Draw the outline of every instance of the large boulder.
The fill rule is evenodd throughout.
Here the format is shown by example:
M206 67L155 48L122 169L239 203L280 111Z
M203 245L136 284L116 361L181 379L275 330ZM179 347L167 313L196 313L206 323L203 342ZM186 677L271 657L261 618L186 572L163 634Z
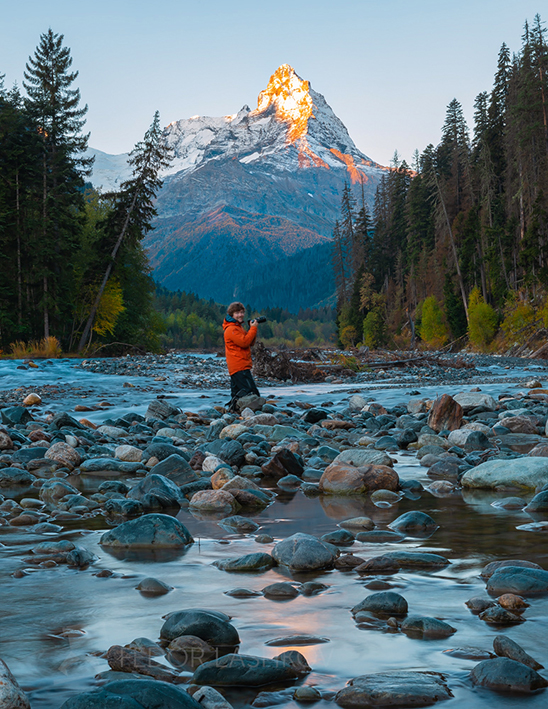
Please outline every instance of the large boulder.
M461 483L464 488L512 489L535 489L548 483L548 458L524 457L511 460L491 460L481 464L464 473Z
M471 672L471 678L474 683L496 691L528 693L548 686L548 681L533 669L517 661L504 657L498 657L493 659L485 660L474 667Z
M185 609L168 615L160 631L160 636L163 640L172 641L177 637L191 635L197 637L206 642L211 646L229 652L239 645L240 639L237 631L231 623L229 617L222 613L200 609Z
M443 675L433 672L394 671L390 672L363 675L350 680L345 688L339 691L335 697L335 702L340 706L352 709L361 709L367 707L417 707L428 706L447 699L453 696L446 683Z
M236 511L240 507L231 493L221 489L217 490L204 490L196 492L192 497L190 501L190 508L192 509L210 512L217 512L230 514Z
M153 513L125 522L117 527L108 531L102 535L100 542L101 546L120 548L147 548L152 549L181 548L190 544L194 541L186 527L177 519L168 515Z
M219 686L232 686L255 687L281 682L292 681L298 678L299 674L292 664L279 660L260 657L234 654L230 654L215 660L202 664L195 672L191 680L192 684Z
M80 453L71 446L61 441L58 441L52 445L45 453L44 457L47 459L52 460L69 469L72 470L80 464L81 460Z
M289 567L294 570L304 571L328 568L332 567L339 554L337 548L310 535L301 533L297 533L277 543L272 550L272 556L278 564Z
M490 577L487 582L487 591L497 596L507 593L512 593L525 596L529 596L540 595L548 593L548 571L541 569L512 566L504 566L496 570Z
M352 608L352 614L356 616L356 613L364 611L376 614L385 615L403 615L407 613L408 609L408 604L405 598L396 592L389 591L385 591L371 594L358 604Z
M173 685L162 681L146 679L126 679L108 683L99 689L73 696L63 703L60 709L175 709L203 709L203 707L185 691Z
M22 691L13 675L6 664L0 659L0 707L3 709L30 709L30 703L24 692Z
M350 464L339 463L335 461L325 469L320 479L319 486L320 491L329 494L349 495L356 494L364 494L381 489L395 491L399 488L399 478L397 474L392 468L385 465L369 465L362 467L356 467Z
M159 474L151 474L148 475L144 478L127 493L127 497L131 499L136 500L142 504L144 508L150 510L166 508L179 507L185 498L180 491L179 487L171 480Z
M453 431L460 428L463 416L463 410L460 404L447 394L444 394L435 400L430 411L428 421L428 425L434 430L438 432L445 430Z

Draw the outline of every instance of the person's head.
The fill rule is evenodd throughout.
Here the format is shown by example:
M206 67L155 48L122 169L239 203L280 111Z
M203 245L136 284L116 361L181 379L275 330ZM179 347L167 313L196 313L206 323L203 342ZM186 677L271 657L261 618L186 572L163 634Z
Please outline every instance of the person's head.
M228 307L227 311L228 315L235 319L238 322L243 323L245 316L245 306L240 302L232 302Z

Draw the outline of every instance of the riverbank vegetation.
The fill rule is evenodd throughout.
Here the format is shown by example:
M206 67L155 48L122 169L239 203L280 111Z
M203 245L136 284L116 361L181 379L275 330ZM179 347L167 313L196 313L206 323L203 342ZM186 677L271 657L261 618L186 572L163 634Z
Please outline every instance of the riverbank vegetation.
M340 221L335 225L333 260L337 284L339 341L346 346L360 344L405 348L421 343L432 349L456 341L483 350L534 345L540 329L548 327L548 49L545 26L538 14L531 25L525 24L520 52L514 56L504 43L501 48L492 89L476 97L472 138L457 98L449 103L439 145L428 145L420 155L417 150L411 167L395 153L391 168L380 181L372 211L347 186L343 193Z

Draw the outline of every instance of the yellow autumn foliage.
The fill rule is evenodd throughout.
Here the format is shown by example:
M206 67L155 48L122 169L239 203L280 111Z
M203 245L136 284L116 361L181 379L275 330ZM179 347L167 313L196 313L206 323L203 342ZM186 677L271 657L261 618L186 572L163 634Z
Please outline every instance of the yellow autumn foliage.
M100 336L113 333L119 317L125 309L123 302L123 291L119 282L115 279L111 279L106 286L100 301L93 327L93 331Z

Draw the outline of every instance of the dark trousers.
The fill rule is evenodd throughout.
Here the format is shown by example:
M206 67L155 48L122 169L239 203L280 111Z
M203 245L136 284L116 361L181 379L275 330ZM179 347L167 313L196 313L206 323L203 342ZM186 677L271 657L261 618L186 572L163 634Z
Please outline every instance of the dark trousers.
M230 376L231 382L231 398L234 402L237 399L252 393L260 397L260 395L250 370L242 370Z

